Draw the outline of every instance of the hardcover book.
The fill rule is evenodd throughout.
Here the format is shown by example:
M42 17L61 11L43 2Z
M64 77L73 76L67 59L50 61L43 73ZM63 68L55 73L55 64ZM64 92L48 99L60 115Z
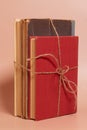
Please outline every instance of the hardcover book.
M50 37L52 36L47 37L43 36L45 37L36 36L38 37L30 37L30 61L29 59L30 65L30 79L29 77L30 87L29 102L30 106L29 111L29 117L32 119L39 120L53 117L65 115L75 113L77 110L77 80L78 52L78 37L60 36L58 41L58 37ZM57 60L59 63L59 51L62 51L61 52L61 70L58 68L60 68L58 63L57 65ZM60 43L60 50L58 48L58 42L61 42Z
M22 82L23 72L20 66L16 65L18 64L22 64L22 47L23 49L22 42L22 21L21 20L17 20L17 22L15 24L15 49L14 47L15 55L15 59L14 70L15 68L14 73L14 115L17 116L22 116L23 112L22 114L23 109L22 104L22 95L23 97L22 92L23 92L22 89Z
M28 26L28 32L29 36L56 36L55 32L52 26L51 20L49 19L30 19L30 22ZM75 21L73 20L61 20L53 19L52 21L56 29L56 30L60 36L66 36L75 35Z

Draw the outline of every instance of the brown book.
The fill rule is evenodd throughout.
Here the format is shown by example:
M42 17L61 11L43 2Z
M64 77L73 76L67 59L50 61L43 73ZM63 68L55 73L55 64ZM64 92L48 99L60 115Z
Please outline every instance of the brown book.
M29 24L28 27L28 35L31 36L56 36L55 32L52 26L50 19L31 19ZM60 37L61 36L66 36L75 35L75 21L73 20L58 20L54 19L52 20L55 27Z
M22 81L21 83L22 79L22 74L23 76L22 68L20 67L20 63L22 66L22 20L16 20L15 27L15 60L14 58L15 62L14 67L15 65L14 70L15 68L14 73L14 115L17 116L22 116L23 111L22 104L22 97L23 99L22 92L23 94L22 85Z

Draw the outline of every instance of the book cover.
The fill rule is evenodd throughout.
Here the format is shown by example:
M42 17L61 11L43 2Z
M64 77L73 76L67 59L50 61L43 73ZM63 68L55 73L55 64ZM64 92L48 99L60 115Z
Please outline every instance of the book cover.
M54 117L59 116L75 113L77 110L77 73L78 67L77 69L78 63L78 37L68 36L60 36L59 38L61 54L61 65L62 71L57 69L59 69L58 63L57 65L54 55L59 62L59 60L58 37L44 37L46 36L42 37L36 36L38 37L30 37L30 60L30 70L31 68L30 74L31 78L29 79L30 85L30 95L29 99L30 109L29 114L30 118L37 120L45 119ZM61 80L61 84L59 87L60 81L60 77L62 78ZM61 77L60 73L64 73L63 74ZM37 57L40 56L39 58L35 58L33 57ZM70 69L74 67L77 67L73 69ZM48 56L43 56L44 54Z
M30 22L28 26L28 35L31 36L56 36L55 32L52 26L51 21L50 19L30 19ZM75 35L75 21L73 20L66 20L52 19L52 21L60 37L61 36L68 36Z

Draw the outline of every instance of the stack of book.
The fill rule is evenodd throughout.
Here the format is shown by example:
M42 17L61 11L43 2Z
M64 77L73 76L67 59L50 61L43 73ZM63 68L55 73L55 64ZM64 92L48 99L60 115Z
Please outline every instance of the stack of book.
M22 118L38 120L65 115L75 113L77 110L77 87L78 53L78 38L75 34L75 21L71 20L43 19L19 19L21 20L16 20L15 25L15 49L14 70L14 115Z

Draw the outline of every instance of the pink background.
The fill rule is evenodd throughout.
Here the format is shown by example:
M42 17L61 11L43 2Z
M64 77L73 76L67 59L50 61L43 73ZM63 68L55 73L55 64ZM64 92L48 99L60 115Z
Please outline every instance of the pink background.
M15 129L22 130L27 129L34 130L51 130L56 129L63 130L78 130L82 129L87 130L87 79L86 81L87 73L87 54L86 56L87 50L87 1L85 0L42 0L13 0L1 0L0 3L0 130L9 129ZM14 50L14 20L18 18L47 18L68 19L75 19L76 21L76 33L79 37L79 75L78 104L78 113L74 115L72 115L56 118L41 121L37 122L33 121L20 119L13 116L13 70Z

